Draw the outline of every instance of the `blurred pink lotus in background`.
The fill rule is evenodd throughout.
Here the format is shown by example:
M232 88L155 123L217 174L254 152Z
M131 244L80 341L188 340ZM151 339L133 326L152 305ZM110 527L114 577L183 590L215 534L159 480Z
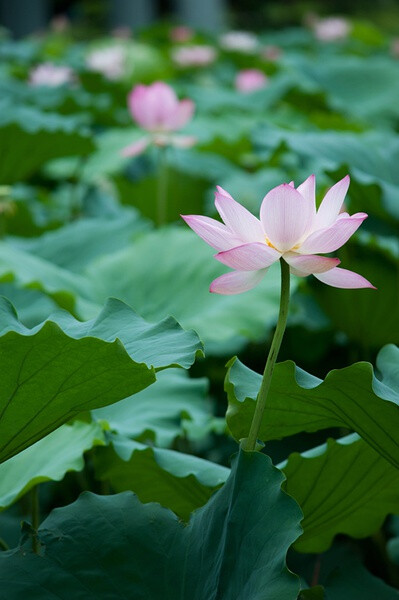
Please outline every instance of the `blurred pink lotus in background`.
M120 46L111 46L109 47L101 48L91 51L86 57L86 64L88 69L102 74L106 78L112 81L120 79L123 76L125 69L126 54L124 49Z
M235 86L237 90L243 93L249 93L256 90L266 87L269 81L268 77L261 70L257 69L248 69L244 70L241 70L237 75L235 79Z
M140 154L152 143L159 146L173 145L179 147L190 147L197 141L192 136L172 135L176 131L184 127L192 118L195 106L191 100L187 99L179 101L173 89L164 82L155 82L148 86L139 84L131 91L128 97L128 107L133 118L141 128L152 134L143 138L123 149L122 154L127 157Z
M315 18L313 23L312 28L317 39L324 42L336 41L344 39L348 36L351 30L351 25L349 21L342 17L328 17L323 19Z
M50 62L46 62L38 65L31 70L29 77L29 83L34 86L40 86L57 87L66 84L72 83L75 79L73 70L69 67L64 65L58 65Z
M111 35L115 38L122 39L128 39L132 38L132 29L128 26L119 26L113 29L112 28Z
M58 33L62 33L66 32L70 28L71 24L69 19L67 15L63 14L58 14L53 17L50 22L50 29L55 32Z
M275 187L264 197L260 210L260 220L232 198L224 189L217 187L215 205L224 223L205 216L194 215L182 216L188 225L207 243L218 251L215 258L234 270L215 279L210 286L210 291L221 294L236 294L252 289L262 280L270 265L282 258L288 263L293 274L302 277L312 274L322 282L333 287L352 289L357 288L375 288L372 284L359 274L336 267L340 262L339 258L324 257L317 254L333 252L344 245L367 217L366 213L357 213L351 216L347 213L340 213L349 184L349 176L344 177L327 192L318 210L316 212L315 191L315 178L313 174L295 190L293 182Z
M177 26L172 28L169 34L171 41L179 43L189 42L194 36L194 31L190 27L181 25L182 26Z
M390 49L391 55L395 58L399 58L399 38L394 38L391 43Z
M172 49L172 59L179 67L201 66L205 66L214 62L217 56L217 52L212 46L204 45L194 45L190 46L186 46Z
M277 46L273 45L269 45L265 46L261 49L260 54L261 58L268 61L272 61L272 62L277 60L281 57L282 53L282 49Z
M258 48L259 44L257 36L253 33L245 31L230 31L220 36L219 41L220 46L225 50L246 53L255 53Z

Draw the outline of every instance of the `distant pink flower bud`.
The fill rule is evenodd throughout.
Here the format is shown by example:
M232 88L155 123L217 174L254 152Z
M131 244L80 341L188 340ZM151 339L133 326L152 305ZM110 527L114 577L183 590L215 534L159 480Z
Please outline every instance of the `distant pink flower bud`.
M272 61L272 62L277 60L281 57L282 53L282 49L277 46L272 45L268 45L264 47L263 47L260 53L261 58L265 60Z
M210 64L215 61L217 55L216 51L213 47L205 45L195 45L191 46L186 46L172 49L172 59L179 67L201 66L205 66Z
M60 15L56 15L51 19L50 26L51 30L57 33L62 33L66 31L70 28L70 21L69 19L66 15L62 14L58 14Z
M177 130L183 127L192 117L194 110L194 103L188 99L179 101L174 91L170 86L163 82L156 82L150 85L137 85L130 93L128 97L128 104L131 114L136 122L144 129L151 132L169 132Z
M390 52L391 50L391 55L395 58L399 58L399 38L394 38L391 43Z
M249 54L256 52L259 44L258 39L256 35L250 32L242 31L230 31L220 36L219 41L220 45L224 50L240 52Z
M192 118L195 106L191 100L185 99L179 101L173 89L165 83L159 81L147 86L139 84L131 91L128 97L128 107L133 118L140 127L149 132L151 136L137 141L123 150L123 156L134 156L143 152L150 143L160 146L172 145L180 147L189 147L195 143L195 139L190 136L171 135L185 126Z
M335 41L345 39L349 35L351 28L350 22L346 19L342 17L329 17L324 19L316 20L313 26L313 28L316 38L321 41L326 42Z
M123 76L125 68L126 52L121 46L113 46L106 48L101 48L93 51L86 56L86 64L89 70L101 73L105 77L110 80L118 80Z
M268 77L261 70L257 69L249 69L245 70L241 70L237 75L235 79L235 86L237 90L243 93L249 93L256 90L266 87L269 81Z
M46 62L38 65L31 70L29 77L29 83L34 86L41 86L56 87L73 82L74 80L74 72L70 67L63 65L58 65L50 62Z
M194 36L194 31L190 27L184 26L176 26L171 29L170 33L170 37L171 41L178 43L182 43L190 41Z
M115 38L122 39L130 39L132 36L132 31L130 27L128 26L122 26L124 25L114 28L111 32L112 36Z

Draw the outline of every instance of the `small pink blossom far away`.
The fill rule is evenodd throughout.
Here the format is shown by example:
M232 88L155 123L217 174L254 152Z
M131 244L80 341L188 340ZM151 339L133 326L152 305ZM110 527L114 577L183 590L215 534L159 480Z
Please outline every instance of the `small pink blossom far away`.
M111 81L116 81L122 78L125 72L126 52L122 46L111 46L94 49L86 56L86 65L89 70L100 73L107 79Z
M143 129L151 134L126 147L121 153L125 156L134 156L143 152L150 143L160 146L173 145L179 147L191 147L196 141L192 136L171 135L185 126L192 118L195 107L194 102L188 99L178 100L173 88L163 82L159 81L147 86L140 84L133 89L128 96L128 107L134 121Z
M172 59L176 65L183 68L188 67L201 67L206 66L214 62L217 57L217 52L212 46L204 45L192 45L190 46L185 46L174 48L171 53Z
M255 52L258 49L259 43L257 36L254 33L246 31L233 31L235 30L224 33L220 36L219 41L221 47L225 50L251 54Z
M172 41L178 43L182 43L190 41L194 36L194 30L187 26L181 25L180 26L176 26L171 29L169 36Z
M351 31L351 25L349 21L342 17L332 17L334 16L321 19L316 18L312 26L317 39L323 42L331 42L346 39Z
M74 72L70 67L63 65L58 65L50 62L46 62L38 65L31 70L29 77L29 81L30 85L37 86L57 87L63 85L71 83L74 81Z
M333 287L349 289L362 288L376 288L361 275L338 267L339 259L318 255L333 252L345 244L367 217L366 213L357 213L351 216L341 210L350 180L348 175L330 188L317 211L315 199L315 175L311 176L295 189L293 182L275 187L264 197L260 210L260 220L253 215L218 185L214 204L224 223L205 216L195 215L182 216L186 223L208 244L217 250L216 259L234 270L215 279L210 286L210 292L222 294L237 294L252 289L262 280L270 266L282 257L290 266L291 273L300 277L305 277L312 274L322 282Z
M237 90L243 93L250 93L259 89L266 87L269 81L268 77L264 73L264 72L258 69L246 69L240 71L237 75L235 79L235 86Z

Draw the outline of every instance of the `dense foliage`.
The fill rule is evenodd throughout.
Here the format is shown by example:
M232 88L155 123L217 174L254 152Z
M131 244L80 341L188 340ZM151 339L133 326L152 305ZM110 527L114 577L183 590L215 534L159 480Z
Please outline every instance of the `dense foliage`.
M399 169L399 61L391 40L371 24L354 22L335 40L317 39L317 29L297 28L265 33L244 43L209 38L160 25L134 39L113 37L88 43L78 42L68 28L17 43L4 36L0 42L0 294L1 389L0 394L0 596L8 599L109 598L222 600L393 600L399 597ZM209 294L209 283L228 269L212 257L214 253L180 220L180 213L216 216L212 195L218 183L256 215L266 192L283 182L299 183L315 172L318 203L329 187L349 172L351 179L345 210L370 214L359 232L335 254L379 289L350 290L327 287L315 279L292 277L289 321L261 426L262 452L244 452L238 444L248 433L279 306L280 289L278 264L255 289L233 296ZM124 150L144 137L128 110L127 96L135 84L166 80L179 96L194 101L196 114L181 131L191 142L153 137L139 155L127 156ZM181 50L194 45L209 46L194 66ZM236 78L243 69L259 72L252 92ZM163 193L164 215L156 205ZM69 67L54 78L54 67Z

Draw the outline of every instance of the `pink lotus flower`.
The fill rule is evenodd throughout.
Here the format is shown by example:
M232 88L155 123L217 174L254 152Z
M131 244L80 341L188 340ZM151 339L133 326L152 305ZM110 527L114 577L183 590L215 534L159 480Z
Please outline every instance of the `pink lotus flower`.
M391 43L390 49L391 55L395 58L399 58L399 38L394 38Z
M126 54L125 49L120 46L111 46L109 47L101 48L91 51L86 58L86 64L89 70L101 73L106 78L111 81L115 81L121 79L124 74L125 70Z
M262 59L273 62L278 60L281 56L282 54L282 50L278 46L272 45L267 45L261 49L260 55Z
M209 287L211 292L222 294L236 294L252 289L262 280L270 266L282 257L288 263L293 274L302 277L312 274L322 282L333 287L352 289L357 288L374 288L372 284L360 275L349 270L338 268L339 258L322 257L318 254L333 252L345 244L367 216L364 212L352 215L340 212L349 184L349 176L344 177L327 192L317 212L315 200L315 178L313 174L295 190L294 183L280 185L271 190L263 200L260 211L260 221L218 186L214 204L225 224L204 216L195 215L181 216L185 221L204 241L217 250L216 259L235 270L216 278Z
M253 33L245 31L230 31L220 36L219 41L221 47L225 50L230 51L234 51L249 54L256 52L259 44L257 36Z
M74 72L70 67L63 65L58 65L50 62L46 62L38 65L30 71L29 83L34 86L40 86L57 87L74 81Z
M342 17L329 17L322 19L317 19L314 21L313 28L316 38L321 41L326 42L330 42L345 39L349 34L351 29L351 25L349 21Z
M181 25L182 26L176 26L171 29L170 34L170 38L173 42L182 43L190 41L194 36L194 31L190 27Z
M141 128L152 134L145 137L125 148L121 153L125 156L135 156L144 151L150 143L160 146L172 145L180 147L188 147L194 144L196 140L190 136L172 135L172 133L184 127L192 118L194 110L194 103L188 99L179 101L173 89L164 82L156 82L150 85L137 85L130 93L128 97L128 107L133 118Z
M212 46L202 45L194 45L190 46L185 46L172 49L172 59L179 67L200 67L208 65L215 61L217 55L216 51Z
M244 70L241 70L237 75L235 79L235 86L238 91L245 93L249 93L256 90L266 87L269 81L267 76L261 70L257 69L248 69Z

